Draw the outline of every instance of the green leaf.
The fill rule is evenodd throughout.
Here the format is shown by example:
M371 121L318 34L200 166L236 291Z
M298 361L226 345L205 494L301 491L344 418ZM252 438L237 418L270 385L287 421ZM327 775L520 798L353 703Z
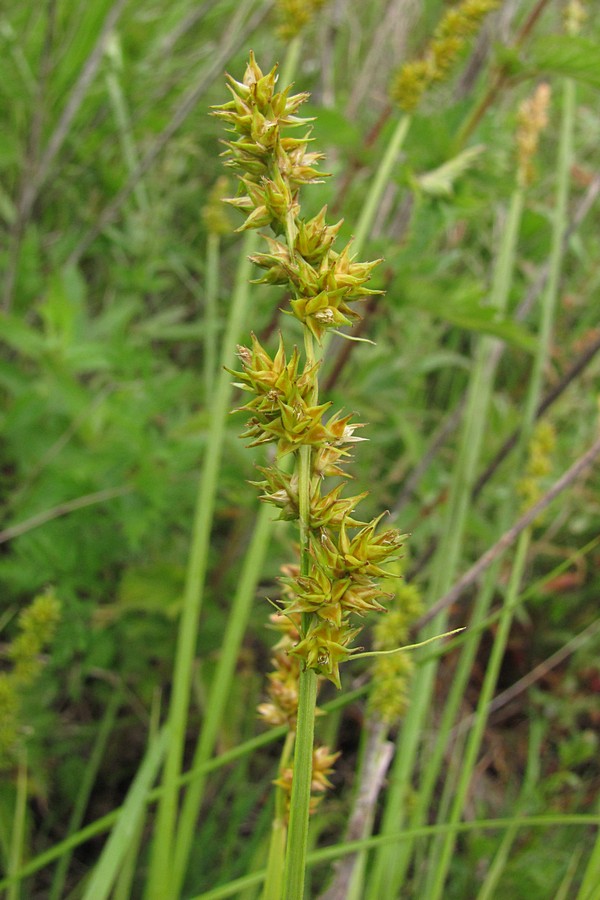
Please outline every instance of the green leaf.
M530 61L537 71L551 73L570 77L587 84L600 89L600 45L582 37L561 35L549 35L535 41L532 45L530 51Z
M30 327L19 318L8 314L0 314L0 333L2 341L13 349L26 356L35 358L42 354L45 348L45 341L42 335L36 330Z
M459 310L448 309L443 316L453 324L466 330L490 335L498 338L514 346L531 354L535 353L537 341L535 337L519 324L509 319L499 319L495 310L487 307L481 307L476 314L464 313Z
M118 820L101 854L98 862L86 886L83 900L105 900L110 894L127 852L144 817L148 794L155 779L164 755L168 739L168 731L164 729L151 741L148 750L129 790Z
M416 183L424 193L432 197L451 197L456 180L469 169L485 149L483 145L476 145L465 150L433 170L417 177Z

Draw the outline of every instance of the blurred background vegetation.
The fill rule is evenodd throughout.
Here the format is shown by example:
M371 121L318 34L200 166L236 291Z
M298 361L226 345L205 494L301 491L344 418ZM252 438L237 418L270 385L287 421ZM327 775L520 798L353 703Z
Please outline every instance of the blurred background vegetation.
M23 628L18 615L38 596L57 596L62 609L38 679L1 703L15 728L1 732L0 847L8 859L19 762L26 747L29 772L25 858L64 838L89 755L106 732L85 812L87 822L118 806L144 752L149 725L167 703L193 510L210 420L212 347L219 345L241 247L233 210L215 225L215 195L235 192L234 181L222 185L221 127L208 108L225 100L224 70L239 78L251 47L264 70L285 57L287 40L276 4L254 0L149 0L141 4L122 0L7 2L0 12L0 299L1 491L0 554L2 668L10 669L10 648ZM598 417L600 128L600 21L592 2L579 45L561 45L563 3L506 0L466 55L455 78L428 95L417 114L377 216L366 255L385 258L375 277L385 296L368 305L364 333L376 347L335 342L321 379L329 398L370 426L354 472L357 490L370 489L364 515L390 508L409 537L407 567L417 584L425 584L456 455L459 411L479 335L494 334L504 346L485 434L482 473L520 421L537 319L536 303L551 247L560 91L553 98L524 212L507 318L495 320L484 303L514 181L516 108L540 79L576 78L577 102L567 250L545 391L553 390L587 356L547 414L557 435L547 487L595 440ZM600 509L597 469L561 496L536 530L527 568L529 603L518 612L502 667L499 690L541 667L529 691L490 719L470 813L505 815L524 776L532 721L540 722L540 761L530 810L595 811L599 787L598 544ZM446 5L438 0L330 0L305 28L295 79L298 90L310 89L315 145L326 153L329 178L303 196L303 215L314 215L326 203L349 238L375 167L399 113L389 106L389 79L402 62L421 51ZM246 487L263 455L243 449L239 418L228 419L195 676L189 743L198 730L240 564L258 510L255 491ZM264 753L216 776L209 792L211 812L197 833L204 861L189 873L190 895L248 870L269 829L265 802L276 756ZM270 639L264 628L280 565L293 559L293 534L276 528L219 741L221 751L259 732L254 709L263 695ZM504 872L503 897L553 897L573 849L573 834L558 832L550 838L531 833ZM509 485L521 478L507 455L469 510L462 571L496 539L495 515ZM449 897L473 896L479 865L490 858L496 837L474 833L459 844ZM276 289L256 286L244 329L265 336L282 326ZM351 762L341 763L318 832L339 834L351 782ZM207 247L218 231L220 253L216 319L206 322ZM356 705L329 739L351 761L357 749L362 709ZM100 838L78 848L68 883L73 889L100 852ZM465 699L465 715L474 703L487 659L484 636ZM50 876L42 869L21 896L46 897ZM544 662L567 646L559 665ZM422 477L408 481L424 458ZM487 96L481 119L472 115Z

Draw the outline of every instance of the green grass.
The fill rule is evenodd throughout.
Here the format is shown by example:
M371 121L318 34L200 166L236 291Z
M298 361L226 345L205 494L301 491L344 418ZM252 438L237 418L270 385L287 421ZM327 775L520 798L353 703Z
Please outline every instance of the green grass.
M349 1L342 21L327 3L292 43L281 38L270 2L62 3L12 3L0 12L0 283L1 672L17 665L18 613L50 585L62 603L62 617L34 686L0 694L0 722L16 715L17 738L0 729L0 889L5 897L260 897L263 885L288 880L288 895L335 899L348 876L354 897L594 897L598 868L598 724L593 702L598 676L598 308L600 25L590 2L582 37L566 33L558 4L527 4L465 46L451 73L408 115L390 103L387 92L398 66L422 53L447 5ZM301 824L286 874L270 826L283 801L270 796L286 731L268 732L257 718L275 638L267 626L281 566L296 559L298 532L255 496L256 465L270 465L265 448L244 449L232 410L242 403L227 371L252 329L271 353L282 330L288 349L304 340L279 288L250 282L264 273L246 261L262 239L236 236L237 212L228 212L218 235L204 214L222 172L222 128L208 108L227 100L224 71L240 79L251 48L264 70L281 62L279 86L311 91L314 149L326 153L324 182L301 189L302 216L314 216L324 204L359 258L383 258L371 285L386 292L364 306L360 335L376 344L326 342L320 374L321 396L365 424L352 466L352 494L368 491L360 518L391 510L390 525L408 533L401 567L425 598L423 628L414 625L411 642L466 625L460 636L415 650L408 709L402 721L382 728L370 711L369 657L342 665L342 693L328 686L316 702L329 714L306 720L305 763L312 731L342 755L306 836ZM543 79L553 91L530 185L516 179L515 133L518 108ZM543 516L521 528L521 494L536 417L542 416L557 438L536 485L541 497L559 483ZM367 733L392 746L390 768L361 808ZM492 561L484 555L509 531L511 538ZM452 589L482 559L479 567L459 595ZM359 643L372 650L369 618ZM514 443L502 462L495 457L511 435Z

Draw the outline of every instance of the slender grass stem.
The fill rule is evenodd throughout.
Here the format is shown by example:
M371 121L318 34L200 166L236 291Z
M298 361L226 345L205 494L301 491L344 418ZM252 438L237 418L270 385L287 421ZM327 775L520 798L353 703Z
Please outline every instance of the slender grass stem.
M298 33L290 42L287 48L285 58L280 71L279 81L281 85L286 86L293 83L300 59L300 55L302 47L302 35Z
M106 844L91 877L87 880L85 890L82 896L83 900L106 900L109 896L130 846L136 838L138 828L145 812L147 797L151 786L155 779L165 752L169 737L169 727L163 729L150 743L145 757L130 788L117 823ZM171 896L169 890L163 897Z
M14 875L19 869L23 855L25 836L25 828L27 805L27 791L28 775L26 751L22 752L18 763L15 806L8 864L8 876ZM20 894L20 883L16 880L8 887L6 900L19 900Z
M300 673L299 688L299 699L293 782L292 788L284 880L284 900L303 900L305 872L308 843L308 826L312 771L312 762L317 684L317 675L313 669L305 669Z
M221 368L215 384L206 454L197 500L176 653L169 721L171 734L163 779L164 793L159 806L146 897L160 900L169 895L173 861L179 786L186 729L192 670L203 598L211 530L225 430L226 419L233 390L229 373ZM256 236L252 234L245 238L222 349L222 363L229 366L233 364L236 341L242 331L247 310L251 267L248 257L256 247Z
M273 523L273 510L262 504L258 514L254 531L245 558L223 637L221 652L207 702L205 715L191 766L192 770L201 770L208 762L214 749L228 699L242 640L245 633L271 536ZM174 868L172 875L174 887L181 886L185 874L199 810L202 802L208 769L193 781L186 793L178 823Z
M389 181L411 123L411 117L404 114L399 120L391 137L369 190L355 229L353 247L355 253L360 253L370 233L386 187Z
M503 614L500 619L491 654L487 664L484 681L480 694L474 726L461 759L461 766L458 784L449 815L449 824L459 823L487 720L487 709L495 689L513 619L513 614L518 601L519 590L526 563L531 535L529 530L521 535L516 553ZM447 873L456 839L455 835L451 830L444 838L439 861L431 867L432 879L427 895L432 900L438 900L443 894Z
M204 373L206 397L209 403L215 380L217 368L217 304L219 273L220 245L220 235L210 232L207 237L205 278L206 282L204 316L205 329L204 352Z
M286 794L281 787L277 786L275 797L275 813L272 824L265 882L262 900L280 900L283 892L283 883L287 833L287 823ZM282 776L289 764L295 742L295 732L290 730L284 743L279 765L279 777Z
M540 720L535 720L531 723L530 731L527 766L521 792L517 802L517 811L525 810L532 798L533 791L539 780L542 749L542 742L545 732L545 724ZM493 900L497 890L499 880L509 858L511 849L518 834L518 823L507 829L477 897L477 900Z
M443 537L439 546L430 591L430 604L447 591L452 583L460 557L471 491L474 483L493 386L497 340L488 337L480 339L469 385L464 425L456 466L453 474ZM402 732L383 829L397 827L398 813L407 792L426 713L431 699L437 667L430 664L423 667L415 677L411 702ZM475 638L466 654L443 718L441 733L424 773L424 779L411 818L411 825L418 825L423 821L443 759L445 744L451 729L477 644ZM502 313L506 307L511 282L523 205L523 192L516 189L513 196L494 273L489 304ZM403 880L412 850L411 842L406 842L399 853L382 850L377 861L370 889L372 899L387 885L392 892L397 892ZM438 614L427 629L426 637L446 629L446 616ZM487 605L482 602L478 610L479 618L485 618Z
M5 889L11 884L34 874L54 862L72 849L81 845L93 838L110 830L118 821L125 807L120 806L27 862L16 872L9 877L0 879L0 889ZM186 772L179 777L178 786L182 787L204 777L208 773L215 771L275 742L286 735L287 727L281 726L259 735L235 746L197 768ZM323 712L332 712L351 704L365 695L366 686L345 693L322 706ZM164 789L159 787L149 791L146 797L147 804L159 801Z
M111 65L106 75L107 90L111 102L118 127L123 155L130 175L134 172L139 164L139 159L134 139L134 133L126 99L123 92L119 75L118 61L115 53L109 52L109 57ZM149 208L148 196L144 182L140 179L133 192L138 208L142 212L147 213ZM110 43L109 50L113 50Z
M348 855L386 845L400 844L407 839L412 840L446 833L452 828L446 824L425 826L417 829L406 830L326 847L312 852L307 856L307 863L309 867L317 866ZM556 815L523 817L517 820L519 828L549 828L557 826L583 828L591 826L597 828L600 824L600 815L580 814L554 814ZM224 900L229 897L238 897L242 890L261 884L264 880L265 874L264 870L240 878L195 896L190 900ZM483 820L479 819L459 823L457 830L460 833L476 832L509 828L515 824L515 817ZM588 895L583 900L596 900L595 895Z
M576 900L596 900L598 883L600 885L600 827L597 834L595 843L590 855L579 891ZM598 810L600 813L600 801L598 804Z

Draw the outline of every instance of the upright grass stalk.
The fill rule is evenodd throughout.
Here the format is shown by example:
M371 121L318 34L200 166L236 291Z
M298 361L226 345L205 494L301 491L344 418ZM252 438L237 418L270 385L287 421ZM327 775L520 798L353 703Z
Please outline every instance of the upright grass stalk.
M282 787L278 787L275 797L275 811L272 824L265 882L263 893L263 900L280 900L283 894L285 860L288 828L287 829L286 794ZM278 777L282 777L293 753L295 741L295 732L290 729L286 737L280 761Z
M26 751L24 749L19 757L18 763L15 805L8 863L8 877L15 875L19 870L24 854L25 828L27 808L28 772ZM19 900L20 894L20 882L14 881L8 887L6 900Z
M246 630L260 575L263 570L273 525L273 511L264 504L259 510L251 541L246 553L223 637L221 652L207 698L206 710L190 770L198 773L190 782L184 798L178 823L172 879L174 888L180 888L184 879L194 835L194 829L202 802L208 772L206 766L214 750L228 699L237 661L239 649Z
M309 809L311 796L312 762L317 684L317 676L314 669L305 668L300 673L298 712L294 762L294 778L293 778L284 875L284 900L302 900L304 893L304 886L308 840Z
M218 323L217 310L218 283L220 252L220 237L218 233L212 232L207 235L206 260L206 283L204 320L206 329L205 334L204 351L205 355L204 364L205 387L207 400L211 397L217 368L216 364L217 356L217 327Z
M494 340L485 337L481 342L471 380L466 417L456 465L453 473L440 546L429 592L429 605L447 592L453 583L460 559L471 491L475 480L493 380L493 368L489 364L489 350ZM404 816L405 801L416 756L432 694L437 667L437 662L429 662L418 669L411 690L411 700L402 729L400 742L393 766L382 826L383 833L397 829ZM374 900L389 889L394 896L400 888L410 857L412 846L409 840L399 848L385 847L379 851L369 883L369 897ZM510 286L511 258L514 252L522 202L521 198L513 204L503 247L502 263L498 268L495 299L504 303ZM447 614L441 611L425 629L423 636L427 638L446 629ZM418 797L414 820L418 822L425 810Z
M599 894L598 889L600 882L600 827L597 831L596 840L590 855L576 899L577 900L596 900ZM598 811L600 814L600 801L597 806Z
M161 900L170 895L180 778L187 722L193 664L204 592L210 540L227 415L233 390L228 373L222 367L216 378L212 401L203 470L196 503L190 551L176 651L171 703L168 717L170 737L162 783L164 790L159 804L146 893L147 900ZM243 329L248 307L250 268L248 257L256 245L255 235L246 235L236 277L221 354L223 366L228 365L234 357L236 342Z
M530 439L542 390L544 372L549 352L555 314L563 255L563 236L567 223L567 212L569 180L573 154L573 135L575 104L575 85L570 79L566 79L563 88L563 107L557 168L557 188L548 284L542 305L538 347L534 361L526 402L519 449L521 458ZM470 734L462 762L460 776L449 817L450 824L459 824L487 719L488 707L493 695L509 635L532 532L530 527L520 535L504 608L495 637L478 704L474 727ZM455 833L449 832L443 841L439 864L434 866L429 895L433 900L437 900L442 894L456 839Z

